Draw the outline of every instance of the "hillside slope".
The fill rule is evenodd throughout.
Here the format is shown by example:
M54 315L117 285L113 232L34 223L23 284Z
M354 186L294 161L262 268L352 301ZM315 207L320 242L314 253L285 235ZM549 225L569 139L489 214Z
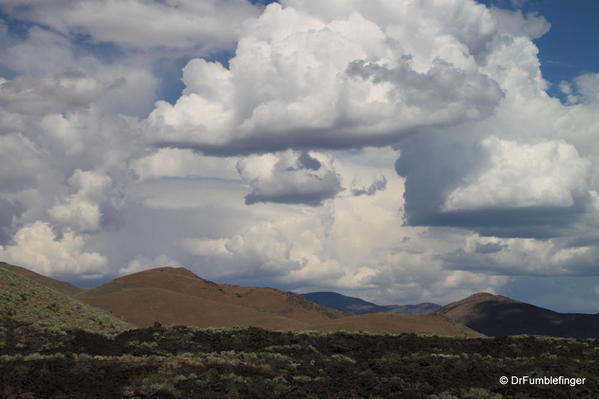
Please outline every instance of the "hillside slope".
M86 304L47 286L41 284L37 281L26 277L22 274L12 272L5 268L0 268L0 319L8 319L41 327L75 328L102 333L112 333L127 330L134 327L104 310Z
M89 290L80 293L75 296L85 302L107 309L136 324L145 326L157 321L168 325L181 324L200 326L252 326L277 329L302 328L308 324L326 321L344 316L344 314L315 304L296 294L269 288L257 288L220 284L205 280L183 268L161 267L125 276Z
M543 335L561 337L588 338L599 338L599 315L589 314L560 313L505 297L486 293L478 293L459 301L450 304L438 310L436 314L442 315L454 321L465 325L484 334L492 336L499 336L527 334Z
M66 295L72 296L84 290L69 283L50 278L34 272L28 269L3 262L0 262L0 268L4 269L23 276L27 278L35 281L39 283L44 286L51 288L60 292Z

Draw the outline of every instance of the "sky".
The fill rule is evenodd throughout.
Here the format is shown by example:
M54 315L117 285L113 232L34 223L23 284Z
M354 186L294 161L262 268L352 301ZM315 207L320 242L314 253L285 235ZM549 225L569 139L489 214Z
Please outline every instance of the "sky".
M560 311L597 313L599 306L599 57L596 50L598 4L592 1L508 0L329 0L283 0L276 2L237 0L56 0L0 0L0 259L85 287L156 266L184 266L202 277L219 282L279 288L298 292L334 291L383 304L430 302L445 304L484 290Z

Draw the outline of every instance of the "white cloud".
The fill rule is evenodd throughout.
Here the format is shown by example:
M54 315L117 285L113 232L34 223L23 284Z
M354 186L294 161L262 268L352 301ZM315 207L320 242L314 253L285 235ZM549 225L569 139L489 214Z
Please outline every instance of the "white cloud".
M514 238L504 239L481 237L473 235L466 239L464 247L442 256L446 267L450 269L491 274L492 275L523 276L575 276L594 275L596 265L599 260L599 253L592 245L576 246L569 246L561 239L545 240ZM484 250L491 245L495 248L492 250Z
M257 13L258 9L245 0L176 0L158 1L136 0L107 1L77 0L62 0L47 4L31 0L8 0L3 6L20 17L47 25L66 35L73 34L89 34L98 42L112 42L127 48L144 49L155 47L173 49L200 47L209 50L230 46L234 41L243 21Z
M286 237L286 233L273 223L263 223L252 227L243 233L243 235L237 234L229 238L215 239L186 239L183 243L183 247L191 254L216 260L220 266L211 273L222 276L233 275L250 275L255 272L267 278L273 275L287 274L291 270L300 267L301 263L290 258L294 244Z
M425 32L418 42L427 46L411 46L412 33L386 26L387 16L369 13L364 6L328 22L317 10L303 10L274 3L269 5L261 16L248 22L227 69L219 63L193 59L184 70L186 89L175 105L160 101L148 120L155 139L164 145L195 149L208 153L228 154L282 150L288 148L342 148L393 143L403 136L420 128L451 125L488 116L503 96L499 86L483 72L462 40L465 36L448 29L452 17L423 13L420 17L422 24L430 23L435 28ZM484 7L467 2L462 9L492 21ZM438 30L447 31L442 47L426 42L435 38ZM412 18L399 10L393 10L398 26ZM467 24L478 30L479 21L467 17Z
M84 237L70 232L63 233L62 238L58 238L48 223L37 221L21 228L15 235L13 245L0 246L0 257L7 262L26 267L46 275L68 275L103 274L107 259L98 253L94 252L85 252L84 248L85 244Z
M482 148L489 153L488 166L468 182L450 193L443 207L443 211L457 211L498 208L551 207L573 207L576 198L586 195L590 174L590 161L580 156L573 145L560 141L547 141L534 144L521 144L512 141L502 140L496 137L489 137L482 142Z
M36 77L30 76L21 76L9 81L0 78L0 106L9 111L25 114L42 114L60 111L88 105L101 95L103 88L96 80L79 73L58 75L48 75Z
M599 176L597 76L590 73L562 86L572 98L567 106L548 96L534 39L550 27L542 17L489 8L470 0L393 1L389 0L288 0L268 6L262 16L241 22L259 12L255 6L237 0L175 1L124 0L120 2L7 0L0 6L11 19L33 21L25 36L12 35L5 25L0 26L1 67L7 78L0 85L0 206L2 257L42 272L69 275L88 273L124 274L155 266L180 264L214 280L308 290L332 289L384 303L432 300L444 303L482 290L500 292L522 276L575 276L596 274ZM189 59L180 76L185 87L177 102L153 104L159 94L173 100L181 64ZM156 148L148 145L158 140L183 148ZM233 58L226 61L222 50L236 50ZM129 23L128 17L152 23Z
M101 206L108 206L109 191L112 185L112 181L109 176L90 171L81 171L78 168L68 182L73 193L58 203L48 210L49 217L57 224L71 229L77 232L92 232L100 230L102 223L102 215Z
M238 178L238 173L236 169L237 158L222 158L203 156L196 154L189 150L164 148L143 157L133 161L131 165L132 169L139 178L144 179L167 177L206 177L234 179Z

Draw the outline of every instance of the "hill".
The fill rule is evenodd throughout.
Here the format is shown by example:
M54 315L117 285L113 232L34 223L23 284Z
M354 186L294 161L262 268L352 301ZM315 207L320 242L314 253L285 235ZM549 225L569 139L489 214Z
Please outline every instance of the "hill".
M495 336L501 336L525 334L530 334L560 337L587 338L599 338L599 316L594 314L559 313L502 296L485 293L478 293L459 301L450 304L438 310L436 314L442 315L456 322L467 326L486 335Z
M317 305L296 294L271 288L258 288L219 284L201 278L184 268L161 267L122 277L92 289L80 293L75 296L87 303L106 309L140 326L148 326L156 321L168 325L190 325L203 327L214 326L252 326L273 329L299 329L311 324L343 317L343 313Z
M150 326L157 322L166 325L185 325L199 327L259 327L271 330L364 331L376 333L395 333L408 332L463 336L478 336L480 335L441 316L373 313L358 316L321 306L297 294L270 288L247 287L215 283L201 278L185 268L163 267L144 271L119 278L89 290L83 290L66 283L51 279L18 267L10 266L0 268L4 278L0 279L1 297L5 317L19 315L22 321L50 326L62 325L96 331L128 329L133 325L143 327ZM63 294L50 286L62 289ZM64 293L73 293L71 298Z
M343 330L353 332L363 331L373 333L408 333L431 334L443 336L480 337L484 335L469 328L452 321L445 317L439 315L417 314L367 313L369 314L350 316L334 320L314 326L313 329L320 331L336 331Z
M399 305L390 305L384 306L375 304L356 297L352 297L333 292L311 292L311 293L300 294L309 300L326 307L355 314L363 314L376 312L403 313L417 314L422 313L431 313L442 307L438 305L430 303Z
M0 262L0 268L7 270L20 275L37 282L42 285L58 291L66 295L72 296L84 290L69 283L53 279L34 272L28 269L3 262Z
M38 282L40 278L35 276L31 278L27 277L28 273L13 272L3 265L0 269L0 319L42 327L78 328L89 331L101 333L114 333L132 328L134 327L104 310L90 306ZM50 279L40 279L46 283Z

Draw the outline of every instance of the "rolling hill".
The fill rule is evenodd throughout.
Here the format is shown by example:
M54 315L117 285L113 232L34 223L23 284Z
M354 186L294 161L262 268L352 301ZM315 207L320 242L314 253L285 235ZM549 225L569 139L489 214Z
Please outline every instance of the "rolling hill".
M390 305L384 306L375 304L356 297L352 297L333 292L312 292L310 293L300 294L304 297L323 306L334 309L355 314L363 314L377 312L400 313L408 313L412 314L423 313L431 313L442 307L439 305L429 303L402 305Z
M38 274L16 266L0 264L0 317L8 317L41 326L75 327L98 332L115 332L132 328L150 326L157 322L166 325L185 325L199 327L259 327L272 330L359 331L378 333L397 333L408 332L467 337L473 337L481 335L442 316L377 313L357 315L327 308L313 302L300 295L271 288L247 287L215 283L201 278L185 268L161 267L121 277L94 288L86 290Z
M204 327L252 326L278 330L304 330L333 331L340 330L396 333L405 332L430 333L441 335L476 336L482 335L438 315L399 315L378 313L355 317L347 313L325 307L310 301L301 295L272 288L260 288L221 284L202 279L185 268L160 267L122 277L92 289L81 292L76 297L90 304L106 309L139 326L148 326L157 321L166 325L186 325Z
M525 334L530 334L562 337L585 338L599 338L599 315L591 314L560 313L502 296L485 293L478 293L459 301L450 304L438 310L436 314L442 315L458 323L463 324L486 335L493 336L501 336Z
M106 311L81 302L55 289L48 287L55 285L62 287L67 287L59 282L45 277L38 275L29 278L33 272L25 273L19 270L13 273L4 263L0 269L0 318L3 322L8 321L27 324L40 327L77 328L94 332L105 333L113 333L130 329L135 327ZM39 280L43 281L45 284L40 283Z
M300 329L312 324L343 317L344 313L320 306L296 294L271 288L257 288L218 284L201 278L184 268L161 267L122 277L92 289L81 292L75 296L87 303L106 309L139 326L146 326L158 322L170 325L178 324L204 327L213 326L253 326L274 329Z

